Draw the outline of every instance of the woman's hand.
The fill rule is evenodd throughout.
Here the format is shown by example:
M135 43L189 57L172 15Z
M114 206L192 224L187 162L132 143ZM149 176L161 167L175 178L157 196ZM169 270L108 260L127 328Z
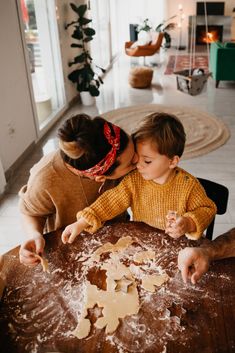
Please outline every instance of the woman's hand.
M209 267L210 261L210 257L208 252L206 249L197 247L198 248L194 248L186 247L187 248L181 250L178 255L178 268L180 269L183 280L186 283L188 279L194 284L202 277L204 273L206 273Z
M34 255L36 254L41 256L43 252L45 245L45 241L42 235L38 236L28 240L24 243L22 244L20 248L19 253L20 262L25 265L32 266L34 266L41 261Z
M62 241L65 245L67 243L71 244L80 233L89 225L85 220L84 218L80 218L78 221L71 224L66 227L63 232L61 236Z
M196 228L195 224L191 218L188 217L178 216L175 221L169 220L168 221L167 219L165 232L171 237L176 239L182 236L186 233L188 233L192 232L196 230Z

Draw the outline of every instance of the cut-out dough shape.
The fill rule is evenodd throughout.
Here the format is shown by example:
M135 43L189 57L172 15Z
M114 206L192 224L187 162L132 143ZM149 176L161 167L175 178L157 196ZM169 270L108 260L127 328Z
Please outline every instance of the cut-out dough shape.
M101 329L105 327L106 334L114 333L119 324L119 319L131 315L137 314L139 310L139 296L133 271L131 271L131 266L138 267L131 264L129 268L120 262L120 257L119 252L129 247L133 242L132 238L128 236L118 240L116 244L107 243L97 249L91 257L94 261L99 261L100 257L103 253L110 252L110 257L102 264L101 269L106 271L106 291L98 289L96 285L92 285L88 280L86 284L86 289L84 307L77 326L73 333L77 338L81 339L88 336L91 328L91 322L87 317L88 313L88 309L94 308L95 304L102 309L102 315L104 316L98 318L94 325L98 328ZM147 290L152 292L156 291L154 285L159 286L165 282L169 277L166 275L153 275L145 276L142 281L142 287ZM136 253L136 260L140 262L155 258L155 254L152 250Z
M135 254L133 258L133 260L137 263L141 263L146 262L152 260L156 259L155 258L155 252L151 250L147 250L147 251L140 252Z
M135 283L130 287L128 293L124 293L121 291L115 292L107 290L108 291L99 290L95 285L91 285L88 281L86 289L86 304L80 320L73 334L79 339L87 337L90 331L91 325L90 321L84 317L88 315L87 309L92 308L97 304L99 307L103 307L102 313L102 317L98 318L94 325L100 329L106 327L105 332L107 334L113 333L119 325L119 319L124 317L128 315L133 315L138 313L139 309L139 298L137 289Z
M122 291L123 293L127 293L129 289L129 287L133 284L133 280L128 279L126 276L124 276L119 280L115 280L116 284L115 291Z
M80 339L87 337L90 331L91 323L88 323L86 318L87 314L87 309L92 308L97 304L98 306L103 308L102 313L103 316L96 321L95 326L100 329L106 327L105 331L106 334L114 332L118 326L119 322L119 319L129 315L137 314L139 310L139 297L136 284L128 267L121 263L118 257L115 253L112 253L109 259L100 268L106 270L106 279L107 289L106 291L100 290L94 285L92 285L87 281L85 304L84 310L79 323L73 334ZM121 280L124 276L132 281L133 283L129 288L127 293L120 291L115 291L116 284L116 280Z
M98 262L100 258L100 254L101 255L108 252L118 252L124 250L130 246L133 242L132 238L129 236L121 238L116 242L118 243L113 244L109 242L100 247L96 250L92 256L92 259L97 261Z
M152 292L156 291L155 290L155 286L160 286L165 282L168 280L169 276L167 274L163 274L161 275L147 275L143 277L142 282L142 287L146 290Z
M37 254L35 254L35 257L39 259L42 266L43 272L47 272L50 273L49 269L48 260L45 258Z

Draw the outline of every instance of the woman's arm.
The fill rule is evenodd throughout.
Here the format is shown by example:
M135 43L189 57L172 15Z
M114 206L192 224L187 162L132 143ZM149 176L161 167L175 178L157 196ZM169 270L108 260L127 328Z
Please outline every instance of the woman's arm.
M46 222L46 218L44 217L32 216L21 213L21 222L24 230L26 234L29 239L34 238L40 236L42 236L44 227Z

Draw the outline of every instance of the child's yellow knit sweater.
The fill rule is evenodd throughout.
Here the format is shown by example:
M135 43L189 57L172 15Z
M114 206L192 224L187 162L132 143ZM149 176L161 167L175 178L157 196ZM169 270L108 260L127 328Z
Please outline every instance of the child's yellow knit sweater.
M162 185L158 184L153 181L147 181L143 179L140 173L136 170L127 175L118 186L106 192L96 200L93 204L77 214L77 218L83 217L90 226L86 228L86 231L93 233L102 226L104 222L113 218L131 206L134 221L141 221L160 229L165 229L166 225L166 216L169 210L173 210L177 211L178 215L192 218L196 225L196 231L187 235L190 239L198 239L210 223L216 213L216 207L212 200L208 198L203 188L197 179L182 169L176 168L168 182Z

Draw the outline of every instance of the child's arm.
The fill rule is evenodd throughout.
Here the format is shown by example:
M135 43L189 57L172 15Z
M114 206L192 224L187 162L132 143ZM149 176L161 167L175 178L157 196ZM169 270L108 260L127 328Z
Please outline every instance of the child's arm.
M209 225L216 214L217 209L215 203L207 196L205 191L203 187L201 186L200 182L196 180L192 189L188 197L186 207L186 212L183 216L189 218L195 223L196 229L193 231L186 232L186 236L190 239L195 240L199 239L202 235L204 231Z
M180 194L179 197L179 203L185 203L185 208L186 212L177 217L174 222L167 221L166 226L165 232L174 238L178 238L184 234L190 239L196 240L199 239L212 220L216 213L216 206L212 200L208 198L203 188L199 182L195 179L192 180L193 184L190 192L186 199L184 198L180 199Z
M78 235L89 225L85 220L84 218L80 218L78 221L71 224L66 227L61 236L62 241L64 244L69 243L69 244L73 243L73 242L77 236Z
M85 230L91 233L93 233L101 227L104 222L115 217L120 214L124 211L129 207L131 201L132 195L131 191L129 187L129 183L131 179L131 174L125 177L119 185L114 188L109 190L104 193L90 206L79 212L78 211L77 217L78 221L66 227L62 234L62 243L72 243L78 234Z
M85 230L91 233L95 232L108 220L112 219L118 215L124 212L131 204L132 197L131 182L131 173L123 179L119 185L114 188L107 191L100 196L91 206L86 208L82 211L78 212L77 219L81 217L85 219L88 224Z

